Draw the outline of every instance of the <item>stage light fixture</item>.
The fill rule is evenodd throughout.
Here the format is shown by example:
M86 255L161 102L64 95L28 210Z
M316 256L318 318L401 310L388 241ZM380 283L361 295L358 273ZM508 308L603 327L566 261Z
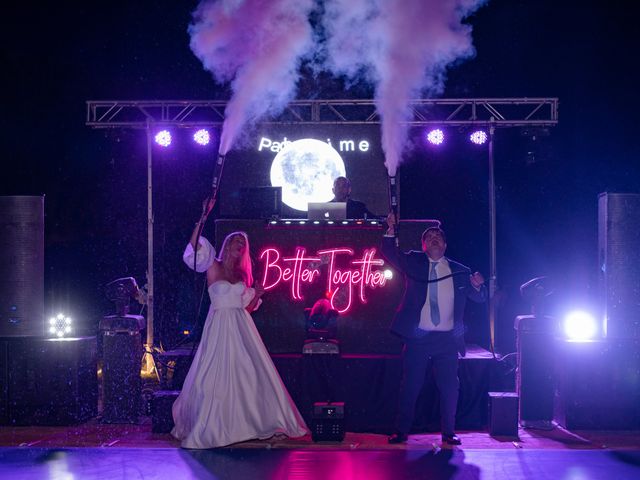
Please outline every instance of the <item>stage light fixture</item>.
M590 341L594 339L598 332L597 323L593 315L585 311L572 311L565 316L564 323L564 331L567 337L571 341Z
M385 279L390 280L393 278L393 272L389 269L387 269L383 272Z
M163 147L168 147L171 145L172 139L171 133L167 130L160 130L155 136L155 142L159 145Z
M63 313L59 313L59 314L49 319L49 333L53 336L59 338L69 335L72 331L72 319Z
M200 129L194 133L193 138L196 143L202 146L207 146L210 142L210 133L205 129Z
M427 138L428 142L434 145L439 145L443 143L444 141L444 132L440 129L434 129L430 131L429 131L427 135Z
M488 137L485 131L481 130L478 130L471 133L469 138L471 142L477 145L482 145L487 142Z

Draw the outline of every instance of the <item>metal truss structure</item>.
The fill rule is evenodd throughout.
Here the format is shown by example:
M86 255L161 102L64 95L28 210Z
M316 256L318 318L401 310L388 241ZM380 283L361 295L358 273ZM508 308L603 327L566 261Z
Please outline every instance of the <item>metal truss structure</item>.
M418 99L410 101L409 106L413 117L406 122L412 126L443 125L453 126L501 127L549 127L558 124L558 98L468 98L464 99ZM86 125L95 128L146 128L148 124L184 127L209 126L219 126L223 124L226 101L188 100L143 100L139 101L87 101ZM260 121L264 124L337 124L342 125L379 124L381 120L373 99L357 100L296 100L287 105L278 117Z
M494 345L496 308L494 296L497 286L496 257L496 213L494 167L494 135L496 128L523 127L552 127L558 124L558 98L467 98L463 99L416 99L409 102L411 118L405 123L410 126L442 126L487 128L489 135L488 150L490 239L489 312L491 343L492 350ZM224 114L227 102L220 100L147 100L127 101L116 100L112 101L87 101L86 125L93 128L126 128L146 130L147 141L148 241L148 267L146 369L149 373L154 367L151 353L154 342L154 286L153 273L154 267L152 181L152 129L162 126L185 127L221 127L224 122ZM288 104L278 117L261 120L260 124L355 125L382 123L373 99L343 100L297 100Z

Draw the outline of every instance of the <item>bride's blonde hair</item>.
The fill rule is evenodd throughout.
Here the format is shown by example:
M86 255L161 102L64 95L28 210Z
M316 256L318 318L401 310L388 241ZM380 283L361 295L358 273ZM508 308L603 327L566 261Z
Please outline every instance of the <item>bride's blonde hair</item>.
M253 283L252 264L250 254L249 242L248 235L242 231L237 231L231 233L225 237L219 253L218 260L224 265L227 258L227 251L228 245L235 236L242 236L245 241L245 247L244 252L238 263L238 268L243 280L247 286L251 287Z

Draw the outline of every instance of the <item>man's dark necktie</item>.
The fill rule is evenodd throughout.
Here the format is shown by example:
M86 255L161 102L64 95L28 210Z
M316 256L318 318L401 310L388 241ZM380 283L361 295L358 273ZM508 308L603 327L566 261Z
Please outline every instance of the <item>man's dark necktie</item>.
M440 324L440 314L438 304L438 290L437 285L439 284L433 280L437 280L436 266L439 262L432 262L429 277L430 282L428 287L429 291L429 295L430 313L432 323L436 326Z

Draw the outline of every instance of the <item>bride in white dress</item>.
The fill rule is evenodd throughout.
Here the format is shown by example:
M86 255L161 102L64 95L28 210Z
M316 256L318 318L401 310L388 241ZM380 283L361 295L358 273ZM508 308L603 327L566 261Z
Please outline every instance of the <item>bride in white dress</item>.
M307 434L307 427L278 374L249 313L258 307L264 290L261 285L251 288L253 281L248 239L244 232L235 232L226 237L223 243L220 256L216 258L214 249L205 238L200 237L195 260L196 270L207 273L208 290L211 302L200 343L180 394L172 408L175 426L171 434L181 440L181 447L198 449L220 447L252 439L265 439L277 434L284 434L290 437L299 437ZM190 267L194 267L194 246L197 229L184 253L183 259Z

